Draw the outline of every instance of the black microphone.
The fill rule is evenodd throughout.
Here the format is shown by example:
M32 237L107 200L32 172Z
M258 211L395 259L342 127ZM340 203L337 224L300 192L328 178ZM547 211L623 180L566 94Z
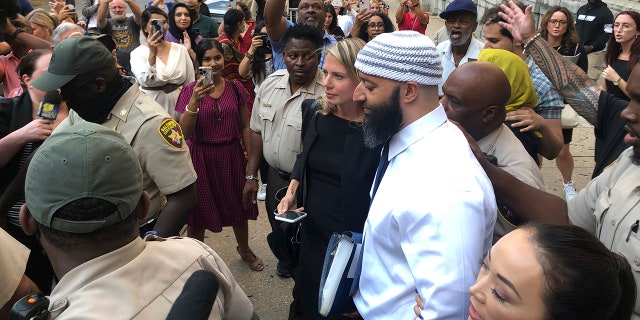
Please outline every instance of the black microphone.
M43 100L40 104L39 109L37 115L43 118L51 120L55 120L57 116L62 99L58 91L56 90L47 92L46 93Z
M203 270L198 270L191 275L185 284L181 293L174 303L166 319L169 320L182 320L180 319L204 320L208 319L215 301L219 287L219 279L211 272Z

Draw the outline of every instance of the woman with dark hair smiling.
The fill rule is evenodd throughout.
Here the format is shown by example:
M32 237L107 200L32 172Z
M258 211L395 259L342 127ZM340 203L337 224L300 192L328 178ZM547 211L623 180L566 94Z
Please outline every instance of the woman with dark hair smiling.
M249 245L248 220L257 220L258 210L256 204L250 204L247 208L243 207L242 196L245 180L245 170L247 161L244 157L240 138L249 142L249 120L246 106L249 96L245 89L236 80L226 79L221 75L225 64L222 45L214 39L205 39L196 46L198 64L203 67L211 67L211 84L205 85L202 77L195 82L187 84L182 91L175 109L180 119L179 123L183 130L195 169L198 176L196 183L197 199L194 209L188 220L188 236L204 241L205 229L220 233L223 227L232 226L238 246L237 250L242 259L255 271L262 271L264 267L263 261L253 253Z
M196 57L194 49L198 43L203 39L196 31L192 29L192 26L195 21L195 14L185 3L176 3L169 12L168 17L169 28L164 39L167 41L184 45L187 49L192 60L195 61Z
M354 26L351 31L351 36L360 38L366 42L368 42L380 34L385 33L389 33L395 31L395 27L389 17L383 13L379 12L372 13L365 13L363 16L359 13Z

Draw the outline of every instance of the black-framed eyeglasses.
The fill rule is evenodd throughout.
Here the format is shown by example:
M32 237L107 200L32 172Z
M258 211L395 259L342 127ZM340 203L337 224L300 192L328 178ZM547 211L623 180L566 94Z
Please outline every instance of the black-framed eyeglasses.
M368 28L375 29L384 29L385 26L384 23L370 23L366 26L368 26Z

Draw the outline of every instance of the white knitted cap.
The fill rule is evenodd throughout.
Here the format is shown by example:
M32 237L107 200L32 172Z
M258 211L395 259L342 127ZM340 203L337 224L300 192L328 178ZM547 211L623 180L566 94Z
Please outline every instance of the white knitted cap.
M439 55L433 42L429 37L414 31L396 31L391 33L384 33L377 36L359 51L354 67L359 71L366 74L402 82L413 81L425 85L439 85L442 77L442 67Z

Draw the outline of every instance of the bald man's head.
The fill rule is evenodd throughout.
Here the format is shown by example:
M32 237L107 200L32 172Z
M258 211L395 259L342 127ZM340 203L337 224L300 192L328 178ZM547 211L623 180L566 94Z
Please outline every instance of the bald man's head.
M452 72L443 86L444 95L441 101L449 118L458 122L477 140L482 138L500 126L504 121L506 113L505 106L509 99L511 91L509 82L503 71L492 63L484 62L469 62L458 67Z

